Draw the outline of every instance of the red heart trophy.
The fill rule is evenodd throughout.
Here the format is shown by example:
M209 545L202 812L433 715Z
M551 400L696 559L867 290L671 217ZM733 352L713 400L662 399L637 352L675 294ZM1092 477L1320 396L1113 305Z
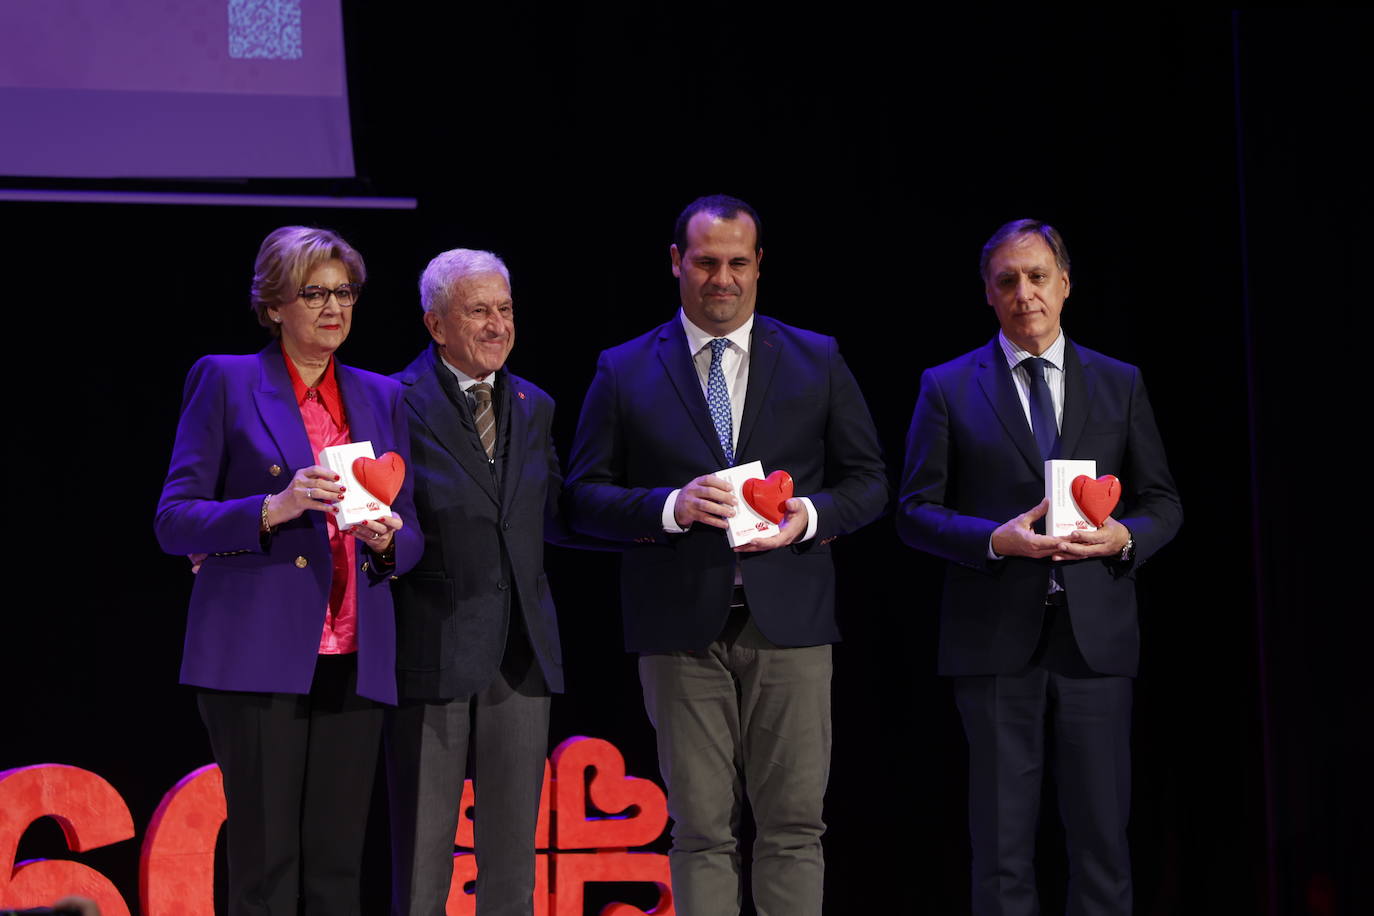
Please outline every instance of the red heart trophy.
M1121 493L1121 483L1114 475L1104 475L1094 479L1086 475L1079 475L1071 482L1071 492L1074 500L1085 518L1097 527L1101 527L1119 501Z
M761 516L776 524L780 524L786 512L785 501L793 497L794 483L789 473L783 470L775 470L764 479L750 478L743 483L743 495L747 503Z
M359 457L354 460L352 466L353 475L361 486L383 503L390 505L398 494L405 476L405 463L401 456L394 452L388 452L376 459Z

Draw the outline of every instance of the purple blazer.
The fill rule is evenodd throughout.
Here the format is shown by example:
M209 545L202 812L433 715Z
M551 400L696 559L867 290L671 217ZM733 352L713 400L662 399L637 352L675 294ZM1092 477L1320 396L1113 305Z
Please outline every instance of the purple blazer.
M155 530L162 549L173 554L208 553L192 589L181 675L184 684L223 690L306 694L310 691L328 602L332 568L325 517L314 510L278 527L263 546L259 534L263 496L282 490L297 469L316 463L277 341L255 355L214 355L201 358L188 373L173 454L156 515ZM406 524L397 534L395 569L377 571L366 548L357 550L358 694L383 702L396 703L395 624L389 579L412 568L424 544L413 509L411 473L392 507ZM409 462L409 442L400 384L385 377L336 363L335 370L353 442L370 440L377 454L395 450Z

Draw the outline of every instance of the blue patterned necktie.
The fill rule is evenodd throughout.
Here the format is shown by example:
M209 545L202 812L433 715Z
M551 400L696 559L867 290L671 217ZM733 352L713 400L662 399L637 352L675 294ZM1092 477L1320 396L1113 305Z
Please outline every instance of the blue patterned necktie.
M725 457L727 467L734 465L732 414L731 402L722 366L723 354L730 344L726 338L715 338L710 341L712 355L708 374L707 397L709 412Z
M1029 376L1028 397L1032 427L1042 460L1047 460L1056 456L1059 436L1052 397L1044 373L1045 366L1049 365L1048 361L1039 357L1029 357L1020 363Z

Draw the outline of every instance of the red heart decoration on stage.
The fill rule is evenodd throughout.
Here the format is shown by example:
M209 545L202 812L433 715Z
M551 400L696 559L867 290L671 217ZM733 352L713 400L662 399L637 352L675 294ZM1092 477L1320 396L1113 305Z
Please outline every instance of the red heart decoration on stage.
M761 516L777 524L781 523L786 510L785 503L794 494L794 483L789 473L782 470L775 470L764 479L752 478L745 481L743 487L743 496L747 503Z
M1073 498L1086 519L1096 526L1101 527L1112 511L1117 506L1121 493L1121 483L1114 475L1103 475L1095 480L1085 475L1079 475L1071 482L1071 491Z
M354 476L360 485L383 503L390 505L398 494L405 476L405 463L401 456L394 452L388 452L376 459L361 457L355 459L352 466Z
M626 775L623 755L609 741L577 735L562 742L552 754L556 843L559 849L623 849L651 843L659 837L667 821L666 798L662 789L651 780ZM589 802L602 813L589 812Z

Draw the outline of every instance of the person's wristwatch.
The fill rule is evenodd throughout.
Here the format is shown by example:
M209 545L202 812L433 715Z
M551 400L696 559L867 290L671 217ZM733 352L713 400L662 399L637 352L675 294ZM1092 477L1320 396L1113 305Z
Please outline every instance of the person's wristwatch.
M1122 562L1129 562L1131 559L1133 554L1134 544L1133 538L1128 533L1128 539L1127 543L1123 548L1118 559Z

